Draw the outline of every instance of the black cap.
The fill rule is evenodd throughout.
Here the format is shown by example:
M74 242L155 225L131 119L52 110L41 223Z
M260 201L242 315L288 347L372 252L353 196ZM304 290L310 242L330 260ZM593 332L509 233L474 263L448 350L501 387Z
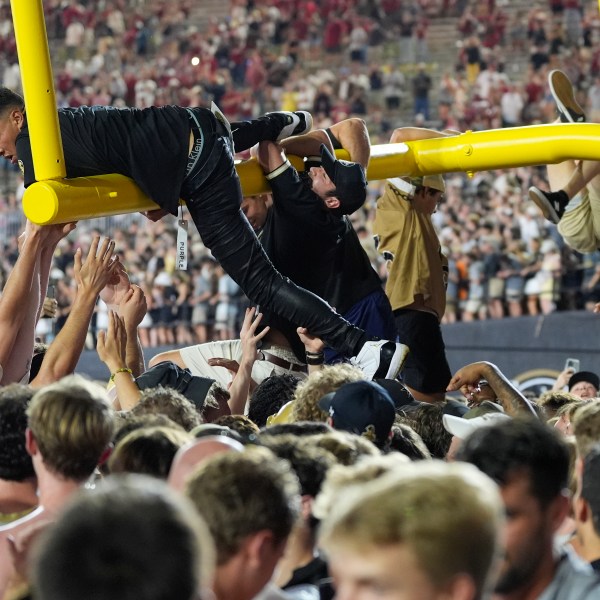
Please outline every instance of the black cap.
M569 392L573 387L574 385L580 382L585 382L589 383L594 386L596 390L600 391L600 379L598 375L592 372L584 371L580 371L573 374L569 380L568 385Z
M342 385L337 391L327 394L320 399L318 403L321 409L328 413L332 419L334 428L351 432L363 436L371 427L374 435L374 443L380 447L384 445L389 436L395 417L395 410L394 403L388 392L380 385L371 381L358 381Z
M321 152L322 166L336 187L336 196L340 201L340 211L344 214L350 215L357 210L364 204L366 197L367 182L364 169L361 164L337 159L324 144L321 144Z

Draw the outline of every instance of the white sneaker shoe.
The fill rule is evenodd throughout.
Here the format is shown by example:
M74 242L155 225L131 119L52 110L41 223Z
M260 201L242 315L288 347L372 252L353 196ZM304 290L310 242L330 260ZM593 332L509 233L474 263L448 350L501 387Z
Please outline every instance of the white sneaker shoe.
M277 114L286 116L289 122L281 131L276 141L280 141L290 137L304 134L311 131L313 123L312 115L306 111L297 111L293 112L287 111L278 111Z
M379 340L377 341L369 341L364 344L357 356L350 359L351 364L361 368L367 379L371 380L377 378L395 379L403 366L409 351L408 346L386 340Z

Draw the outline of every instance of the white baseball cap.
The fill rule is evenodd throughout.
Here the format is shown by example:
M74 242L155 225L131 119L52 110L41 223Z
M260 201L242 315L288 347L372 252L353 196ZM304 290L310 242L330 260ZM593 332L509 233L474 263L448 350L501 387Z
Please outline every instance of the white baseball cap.
M447 414L443 416L443 424L445 429L454 436L460 439L464 439L476 430L482 427L489 426L504 420L512 418L505 414L498 412L490 412L481 416L468 419Z

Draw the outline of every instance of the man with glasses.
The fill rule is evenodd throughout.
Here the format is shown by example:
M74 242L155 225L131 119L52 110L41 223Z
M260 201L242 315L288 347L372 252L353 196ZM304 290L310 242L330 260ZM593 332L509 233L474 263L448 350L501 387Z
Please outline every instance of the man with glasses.
M443 178L438 174L418 177L391 178L387 180L382 196L378 199L373 231L377 248L387 261L388 273L386 292L392 306L400 342L407 345L411 351L405 363L402 380L417 400L428 402L444 401L446 388L452 376L446 357L440 325L445 309L448 272L448 262L442 251L431 217L442 200L445 189ZM399 128L393 132L390 143L398 143L448 135L437 131L415 128Z

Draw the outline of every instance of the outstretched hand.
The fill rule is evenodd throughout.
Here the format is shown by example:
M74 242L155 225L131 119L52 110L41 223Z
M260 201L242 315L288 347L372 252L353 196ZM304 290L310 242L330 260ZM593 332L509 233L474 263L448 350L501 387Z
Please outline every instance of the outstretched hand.
M147 312L147 304L146 297L140 286L136 285L131 285L125 293L120 301L118 308L119 315L122 317L126 329L131 330L137 329Z
M458 370L451 379L447 387L447 391L455 391L460 389L464 394L469 393L478 388L479 381L486 378L485 372L490 363L483 361L479 361L465 366Z
M79 288L83 288L92 292L97 296L118 271L120 266L119 258L114 254L115 246L115 242L106 237L98 250L100 235L95 235L89 250L88 255L82 264L81 249L78 249L75 255L74 268L75 278Z
M207 360L207 362L210 366L217 367L222 367L226 369L231 373L232 377L236 375L240 367L239 362L235 360L222 357L212 357Z
M131 285L129 277L124 266L119 262L112 277L111 278L100 292L100 297L107 305L112 310L118 310L121 303L130 289Z
M257 356L257 348L258 342L264 338L270 329L269 325L256 335L256 331L262 319L262 312L255 315L256 311L255 307L251 307L246 310L242 327L240 333L240 337L242 344L242 357L254 361Z
M325 346L324 342L319 338L312 335L308 332L307 328L303 327L298 327L296 331L305 348L305 351L313 353L321 353Z
M96 345L99 358L104 362L112 373L126 364L126 351L127 337L124 324L122 320L114 311L110 311L108 327L107 331L99 331Z

